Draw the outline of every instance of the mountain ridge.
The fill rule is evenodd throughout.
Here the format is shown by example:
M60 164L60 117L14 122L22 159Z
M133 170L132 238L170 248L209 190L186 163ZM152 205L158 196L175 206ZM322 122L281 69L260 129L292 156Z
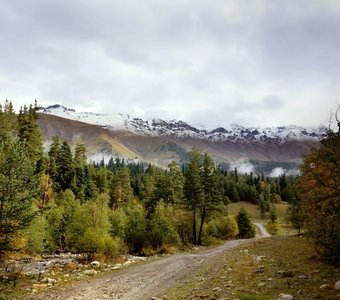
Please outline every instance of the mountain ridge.
M73 146L77 143L83 143L88 151L88 157L92 160L99 161L103 158L107 161L112 157L119 157L129 160L138 160L163 166L167 166L172 160L181 164L187 162L189 158L189 153L194 147L200 151L209 153L216 163L227 167L240 166L246 166L248 170L256 172L265 168L269 173L276 167L292 169L297 169L302 160L302 156L310 151L314 147L318 147L319 141L324 135L327 130L323 127L311 129L295 126L279 127L267 131L263 129L240 127L235 131L221 127L209 131L197 128L183 121L165 121L160 119L146 120L122 114L114 114L110 115L90 113L78 113L74 110L58 105L39 109L38 123L43 132L46 150L52 141L52 137L58 135L62 140L66 140ZM255 168L248 168L250 164Z
M278 144L285 143L292 140L298 140L305 139L317 141L323 138L326 133L326 127L303 127L294 125L262 128L258 127L247 127L235 124L231 124L228 129L221 126L209 131L205 129L198 128L186 122L179 120L172 120L168 121L157 118L147 120L137 117L133 117L128 114L117 113L115 114L98 114L90 112L75 112L77 111L58 104L54 104L45 108L41 108L39 112L96 125L98 125L113 131L125 130L133 133L148 136L173 136L181 138L189 137L207 140L214 142L228 141L235 142L257 142L265 144L272 143Z

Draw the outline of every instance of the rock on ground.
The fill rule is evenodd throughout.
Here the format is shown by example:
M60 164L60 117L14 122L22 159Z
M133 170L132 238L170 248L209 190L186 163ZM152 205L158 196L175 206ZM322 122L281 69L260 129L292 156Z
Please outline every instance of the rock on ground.
M293 300L294 298L292 295L288 294L280 294L280 295L278 299L279 300Z

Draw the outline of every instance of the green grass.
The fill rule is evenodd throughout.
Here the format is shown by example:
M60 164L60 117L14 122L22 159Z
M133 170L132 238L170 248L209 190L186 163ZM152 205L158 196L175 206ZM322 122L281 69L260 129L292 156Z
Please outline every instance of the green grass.
M308 299L324 299L328 300L340 298L340 293L335 292L334 283L340 279L340 269L329 265L318 260L311 244L304 238L288 236L282 236L273 238L260 240L244 245L222 254L206 263L194 274L184 280L185 283L170 290L167 294L170 300L185 299L221 299L266 300L277 299L280 293L285 293L293 295L295 300ZM323 284L328 284L329 288L319 289Z
M237 202L231 203L228 206L228 211L231 217L232 216L236 216L241 207L244 207L248 213L253 222L263 221L260 216L260 210L258 205L253 204L249 202L241 201ZM282 224L285 218L288 206L287 203L282 203L278 204L275 204L277 216L281 220Z

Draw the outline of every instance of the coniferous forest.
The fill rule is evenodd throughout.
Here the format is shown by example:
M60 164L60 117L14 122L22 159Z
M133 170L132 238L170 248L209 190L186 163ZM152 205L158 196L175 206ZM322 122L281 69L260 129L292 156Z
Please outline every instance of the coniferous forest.
M207 153L202 154L193 148L188 164L181 166L172 161L166 170L144 162L125 163L124 159L112 158L108 161L92 162L87 159L85 146L79 143L73 148L65 141L56 136L47 150L43 148L42 134L37 124L37 104L22 108L16 113L11 102L6 101L0 108L0 258L5 259L7 253L18 251L33 254L68 252L86 253L89 259L98 254L111 259L122 253L150 254L173 252L187 245L209 245L220 239L243 238L254 237L255 231L246 211L242 209L235 219L228 214L228 204L242 200L258 204L262 219L266 219L268 230L274 234L280 230L273 204L283 201L290 203L288 218L294 228L311 236L323 257L334 257L339 255L339 145L339 133L330 132L327 138L321 142L321 146L305 158L300 178L281 176L277 178L265 178L263 174L238 174L237 169L229 171L219 168ZM321 229L325 238L320 237ZM317 225L316 220L323 226Z

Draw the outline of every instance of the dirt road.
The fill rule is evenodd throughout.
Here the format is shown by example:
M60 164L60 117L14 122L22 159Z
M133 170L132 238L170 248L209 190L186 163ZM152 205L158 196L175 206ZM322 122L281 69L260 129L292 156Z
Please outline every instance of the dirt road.
M271 236L266 229L262 223L254 223L254 225L258 228L260 232L260 236L264 238L269 237Z
M183 277L193 271L205 261L217 255L222 252L244 243L249 242L249 240L234 240L227 242L220 246L193 254L176 254L148 263L134 266L99 277L88 280L89 281L76 282L71 285L47 291L42 294L33 295L27 298L33 300L42 299L64 299L92 300L99 299L142 300L151 299L152 296L161 295L170 287L176 283L180 282Z

